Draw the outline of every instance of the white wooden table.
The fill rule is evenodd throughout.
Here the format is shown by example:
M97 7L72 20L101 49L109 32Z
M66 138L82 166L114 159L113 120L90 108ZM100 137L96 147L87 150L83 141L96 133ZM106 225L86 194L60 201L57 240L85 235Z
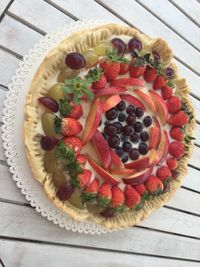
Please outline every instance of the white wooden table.
M13 267L33 267L38 266L42 267L73 266L90 267L105 266L113 267L120 266L171 266L200 266L200 101L200 15L200 3L196 0L164 0L160 1L146 0L46 0L0 0L0 104L2 109L4 97L10 78L23 56L42 36L58 27L79 19L101 19L118 22L122 21L153 37L162 37L167 40L174 51L174 57L182 76L187 78L191 88L191 98L196 108L196 117L197 125L195 147L193 155L189 165L189 172L182 186L171 201L161 209L153 213L151 217L136 227L110 234L98 236L85 235L66 231L58 227L39 215L29 204L17 188L9 172L2 146L0 144L0 266Z

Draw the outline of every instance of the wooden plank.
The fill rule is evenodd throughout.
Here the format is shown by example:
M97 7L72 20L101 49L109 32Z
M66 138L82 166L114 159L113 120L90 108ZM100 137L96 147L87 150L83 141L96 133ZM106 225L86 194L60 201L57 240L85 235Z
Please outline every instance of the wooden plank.
M198 0L183 0L185 1L179 0L171 0L171 2L183 12L187 15L194 21L199 25L200 25L200 6Z
M85 1L77 0L70 1L62 0L48 0L48 2L52 3L59 7L59 8L71 13L75 16L80 19L98 19L105 20L122 23L122 21L118 18L93 0L83 0ZM95 18L94 16L95 13Z
M183 184L183 186L196 191L200 192L200 178L199 180L200 171L199 171L193 168L189 167L188 168L188 173L184 179Z
M171 30L159 20L135 1L124 0L120 0L116 1L114 6L112 0L97 0L101 3L106 7L107 7L117 14L124 18L142 31L152 37L162 37L169 43L170 47L172 47L175 54L181 61L188 65L197 72L200 73L200 68L199 63L200 57L200 53L175 33ZM134 11L134 16L133 14L130 10ZM142 24L141 21L141 17L146 19L142 19ZM186 50L189 53L185 53Z
M9 0L1 0L0 3L0 17L4 11L9 3L11 1Z
M195 145L194 150L192 156L189 162L190 164L198 168L200 168L199 162L200 156L200 148L196 146Z
M199 145L200 145L200 125L198 124L196 124L196 128L195 137L196 138L195 143Z
M56 9L47 3L41 0L28 0L30 1L22 0L15 0L14 2L9 9L8 15L9 14L16 16L19 20L20 20L24 21L31 25L35 25L33 26L40 29L44 32L48 32L59 27L64 26L64 25L73 21L73 19Z
M11 77L14 73L14 72L18 65L20 60L18 59L14 56L0 49L0 73L3 73L0 78L0 85L2 85L7 86L10 81L11 81ZM1 35L1 39L3 38Z
M19 22L8 16L5 16L2 21L0 25L0 37L1 35L0 41L0 45L1 45L13 51L24 56L33 45L34 43L38 42L42 35L35 31L27 27L23 24Z
M194 107L195 107L196 119L200 124L200 101L194 97L192 97L190 98L192 102Z
M168 257L173 257L197 260L200 256L199 245L199 241L195 239L175 235L168 233L168 234L151 230L135 227L130 228L107 235L101 235L97 237L94 235L87 235L75 233L69 231L65 231L34 212L33 210L27 207L3 203L1 203L0 208L1 212L0 223L0 230L1 236L8 236L12 238L19 238L52 242L71 245L75 245L79 244L79 246L92 247L134 253L144 253L149 255L151 254ZM176 219L178 225L180 223L178 219ZM176 224L174 221L174 228Z
M1 240L0 245L1 256L5 266L14 267L18 266L23 267L47 266L47 262L49 267L62 266L66 266L66 262L68 266L77 266L86 267L91 266L91 262L93 267L105 267L120 266L129 267L133 266L134 261L134 267L138 267L142 266L145 267L149 266L160 267L160 265L167 267L188 267L188 265L191 267L197 267L199 263L188 261L172 259L154 257L139 255L118 253L107 251L101 251L83 248L73 247L69 247L35 243L23 242L19 242L12 240Z
M138 0L138 2L142 4L146 9L151 11L156 16L168 26L177 33L184 39L189 43L193 45L198 49L200 49L199 45L200 43L200 31L199 27L195 24L171 3L167 0L158 1L156 4L153 1L149 0Z

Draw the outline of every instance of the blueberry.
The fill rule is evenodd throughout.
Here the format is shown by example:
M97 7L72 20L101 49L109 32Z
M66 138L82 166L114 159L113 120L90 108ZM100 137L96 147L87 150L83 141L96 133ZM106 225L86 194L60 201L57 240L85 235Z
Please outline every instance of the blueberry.
M107 141L109 146L112 148L117 148L119 145L120 144L120 140L118 136L116 135L112 136L110 136Z
M145 141L144 142L148 141L149 137L149 136L148 132L144 131L143 130L140 134L140 137L141 141Z
M144 110L138 107L137 107L135 111L135 113L136 117L140 118L141 117L144 115Z
M145 127L149 127L152 123L152 118L150 116L146 116L143 120L143 125L144 123Z
M147 147L146 143L140 143L139 146L139 152L143 155L147 154L148 152L148 145Z
M125 153L124 154L124 150L120 147L117 147L115 150L117 154L119 157L123 157Z
M128 156L129 155L125 154L122 159L123 164L124 163L128 161Z
M126 142L123 143L122 147L125 152L130 152L132 148L132 144L131 143L126 141Z
M106 111L105 115L108 120L113 120L117 117L118 113L117 109L115 108L113 108L111 109L107 111Z
M104 133L109 136L115 135L117 132L117 128L113 125L111 124L109 124L105 126L104 129Z
M129 114L134 114L135 110L135 106L131 105L129 105L126 110L126 113Z
M131 114L129 115L128 116L126 119L127 124L131 125L135 125L134 124L136 121L136 116Z
M131 126L127 125L123 127L123 131L124 135L129 136L131 136L133 133L133 128Z
M127 140L127 136L123 135L121 135L120 139L123 143L124 142Z
M121 122L124 122L126 119L126 115L122 113L121 112L118 116L118 120Z
M140 154L139 153L138 149L137 148L133 148L129 153L129 157L133 160L134 160L138 159Z
M121 111L125 110L126 106L126 104L123 100L116 106L119 111Z
M138 143L139 139L139 135L137 133L133 133L130 138L130 140L134 143Z
M117 130L117 134L121 133L122 131L123 126L122 125L120 122L114 122L113 124Z
M143 124L141 122L137 122L134 124L134 128L135 132L141 132L143 129Z

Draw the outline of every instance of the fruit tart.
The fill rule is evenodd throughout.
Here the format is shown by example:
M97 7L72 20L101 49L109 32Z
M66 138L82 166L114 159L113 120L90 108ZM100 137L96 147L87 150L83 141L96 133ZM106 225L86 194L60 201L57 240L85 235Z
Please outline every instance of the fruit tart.
M192 152L193 144L193 133L195 125L194 111L188 96L189 89L185 80L179 76L177 68L173 61L172 51L163 39L152 39L133 28L112 24L107 24L78 32L65 39L47 55L37 71L32 81L26 101L25 112L24 132L27 155L34 177L40 182L49 198L55 205L73 218L80 221L89 220L111 229L122 228L134 225L149 215L153 211L166 203L180 186L183 178L187 172L187 164Z

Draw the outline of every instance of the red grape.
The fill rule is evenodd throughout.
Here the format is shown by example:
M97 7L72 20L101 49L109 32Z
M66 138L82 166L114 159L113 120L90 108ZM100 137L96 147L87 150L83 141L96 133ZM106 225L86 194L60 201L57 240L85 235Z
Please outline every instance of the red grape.
M117 50L118 54L123 55L126 49L126 46L124 42L119 38L113 38L112 41L112 43Z
M142 44L141 41L137 40L139 39L133 38L129 40L128 45L129 51L132 52L135 50L133 49L137 49L139 52L142 48Z
M42 136L41 140L40 143L41 141L41 146L44 150L48 151L53 149L56 145L58 142L58 140L53 137L46 136Z
M84 67L86 63L84 56L77 52L71 52L73 53L69 53L66 57L65 61L66 65L72 69L80 69Z
M59 106L57 102L53 99L49 97L42 97L38 99L40 103L48 109L53 112L57 112L59 110Z
M60 200L65 201L69 199L73 193L74 192L74 188L71 185L67 184L65 185L64 185L60 187L59 188L56 195L57 195L57 196Z

